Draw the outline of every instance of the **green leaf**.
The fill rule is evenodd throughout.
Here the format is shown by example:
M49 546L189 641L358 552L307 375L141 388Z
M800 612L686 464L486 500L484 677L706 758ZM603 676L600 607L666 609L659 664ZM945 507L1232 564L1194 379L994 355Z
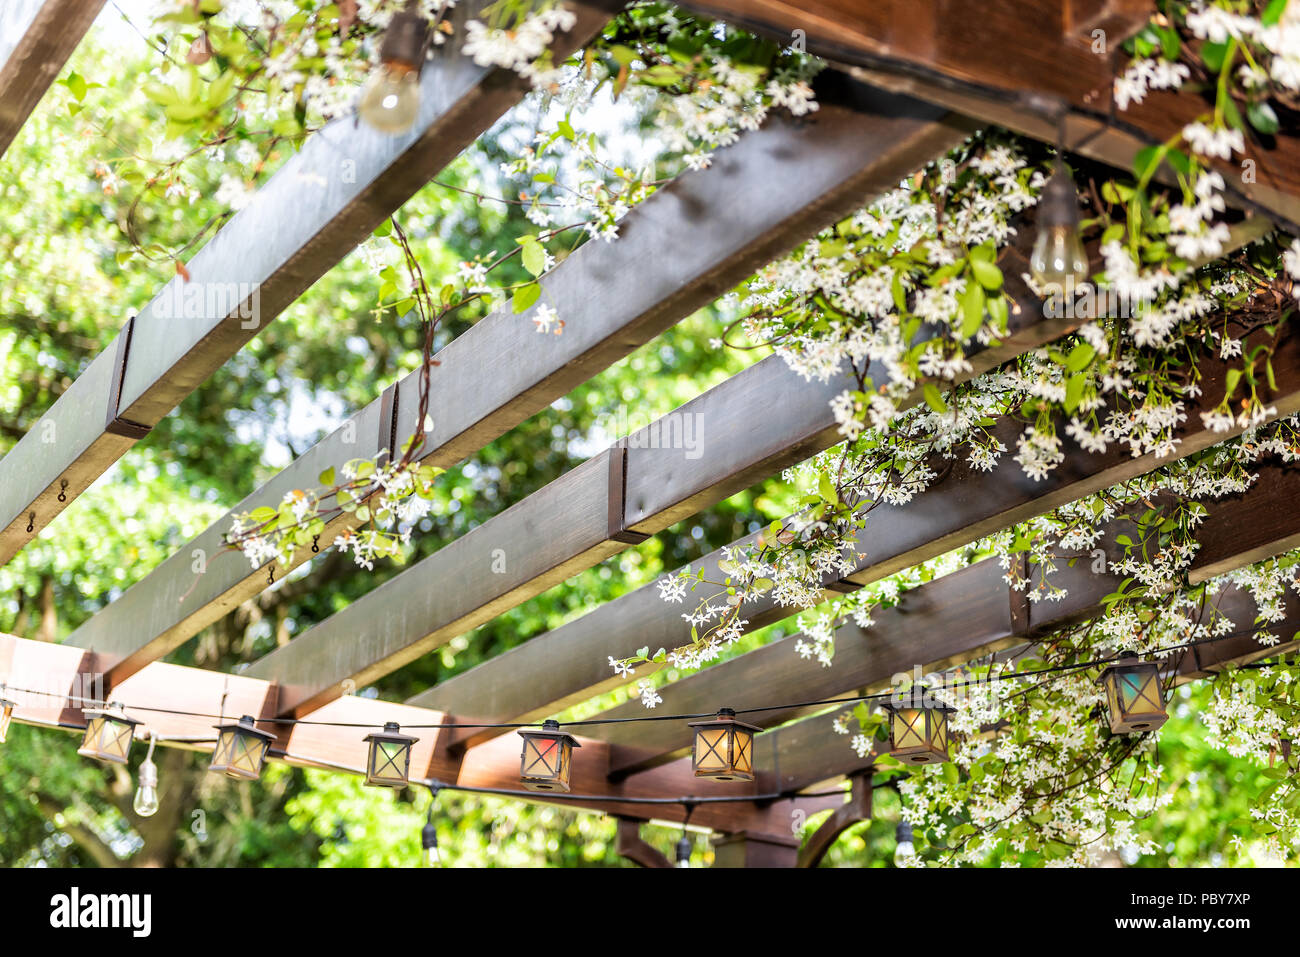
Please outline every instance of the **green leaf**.
M1219 73L1222 69L1228 46L1228 41L1213 43L1206 43L1201 46L1201 60L1208 70L1214 73Z
M535 237L528 236L522 245L522 262L525 269L535 277L540 276L545 269L545 249Z
M253 510L249 516L252 521L260 525L270 521L277 517L278 513L275 509L266 506L262 506Z
M976 279L987 291L994 292L1001 288L1003 281L1003 273L994 263L971 259L971 269Z
M967 283L966 288L961 295L959 302L963 318L961 331L964 338L969 338L975 334L983 323L986 297L983 286L978 283Z
M331 466L321 472L318 478L321 486L328 487L333 486L336 481L336 472L335 467Z
M932 383L927 382L923 388L924 397L927 404L932 410L938 414L946 414L949 410L938 388Z
M518 287L514 292L512 299L512 309L514 314L519 314L530 308L538 299L541 293L541 286L534 282Z
M1279 121L1275 112L1269 104L1265 102L1251 103L1247 108L1247 117L1251 125L1259 132L1266 135L1276 134L1279 128Z
M1067 412L1072 413L1077 409L1082 397L1087 381L1087 377L1083 375L1073 375L1067 379L1064 406Z
M1066 359L1065 366L1071 372L1078 372L1087 367L1093 360L1097 351L1088 343L1078 343L1071 351Z
M1135 154L1133 167L1135 175L1139 180L1149 179L1155 173L1166 152L1166 147L1162 145L1150 145L1141 149Z
M1242 370L1238 368L1233 368L1228 371L1225 384L1225 400L1231 398L1236 390L1243 374Z

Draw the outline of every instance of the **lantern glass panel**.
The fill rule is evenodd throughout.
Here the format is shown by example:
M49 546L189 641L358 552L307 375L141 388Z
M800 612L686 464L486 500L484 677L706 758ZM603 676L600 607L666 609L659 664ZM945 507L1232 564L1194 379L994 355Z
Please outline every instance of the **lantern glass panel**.
M561 764L562 751L559 741L553 738L532 737L525 740L525 755L523 772L526 777L550 778L558 775Z
M730 768L729 753L730 736L727 727L705 727L698 730L696 738L695 753L696 768L698 771L723 772Z
M400 742L377 741L372 751L373 756L372 775L376 780L405 782L407 778L407 769L409 757L409 746Z
M752 752L753 736L751 732L739 729L733 732L733 766L737 772L745 774L752 774Z
M107 714L97 713L87 715L87 725L82 745L78 750L80 754L100 760L116 763L126 763L133 738L135 721Z
M893 719L894 749L900 749L926 746L926 728L925 711L921 709L902 708L893 712Z

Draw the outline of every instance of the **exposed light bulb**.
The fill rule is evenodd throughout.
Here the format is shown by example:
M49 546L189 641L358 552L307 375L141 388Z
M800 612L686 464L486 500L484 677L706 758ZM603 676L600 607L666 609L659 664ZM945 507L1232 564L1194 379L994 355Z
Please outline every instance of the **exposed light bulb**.
M690 868L690 859L693 846L692 842L689 837L683 834L682 838L677 842L676 849L676 866L679 868Z
M433 867L439 867L441 862L436 830L431 818L422 829L422 846L424 853L426 866Z
M1038 231L1030 258L1030 271L1035 284L1041 289L1053 284L1062 288L1072 283L1076 286L1088 281L1089 274L1088 259L1080 236L1078 202L1073 180L1064 165L1058 161L1055 171L1046 184L1039 206Z
M440 787L435 785L430 788L431 798L426 820L421 833L421 841L425 866L430 867L441 867L441 861L436 828L434 821L434 811Z
M913 842L913 829L908 821L900 821L896 829L896 840L897 844L894 857L895 866L902 866L915 857L915 850Z
M418 115L420 100L419 72L426 54L428 37L428 23L417 11L409 8L395 14L386 30L379 54L380 64L364 86L358 108L359 116L369 125L383 133L399 134L411 128Z
M418 114L420 99L418 72L401 64L393 63L380 65L364 85L358 110L361 118L373 128L381 132L395 135L407 131L414 123Z
M151 758L146 757L138 769L138 785L133 802L133 808L136 814L142 817L149 817L153 815L159 810L158 781L157 769Z

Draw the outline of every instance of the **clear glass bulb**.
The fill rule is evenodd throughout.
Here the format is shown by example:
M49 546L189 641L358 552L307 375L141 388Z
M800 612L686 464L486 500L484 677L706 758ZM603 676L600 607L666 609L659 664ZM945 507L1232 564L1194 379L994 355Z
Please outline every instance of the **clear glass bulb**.
M441 866L440 852L438 846L425 849L425 863L427 867L437 868Z
M420 100L420 92L417 71L400 64L381 64L372 74L363 88L358 110L362 120L375 129L388 134L399 134L411 128L417 118Z
M1054 225L1039 229L1031 254L1030 265L1032 278L1040 289L1052 284L1065 287L1070 280L1077 287L1088 280L1088 260L1078 228L1070 225Z
M897 844L894 859L896 866L901 866L910 859L915 857L914 844L910 841L903 841Z
M138 785L133 802L133 808L136 814L142 817L150 817L159 810L159 798L157 788L158 779L156 767L151 759L147 758L140 766L138 773Z

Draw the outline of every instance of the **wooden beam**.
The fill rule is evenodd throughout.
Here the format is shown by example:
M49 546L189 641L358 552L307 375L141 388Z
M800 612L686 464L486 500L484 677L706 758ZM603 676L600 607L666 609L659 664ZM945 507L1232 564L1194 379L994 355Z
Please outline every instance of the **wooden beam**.
M51 85L103 6L104 0L6 0L0 8L0 156L6 151L21 127Z
M1228 364L1211 356L1199 365L1204 375L1202 395L1188 403L1186 424L1178 431L1180 443L1172 454L1159 460L1150 454L1133 457L1126 446L1115 444L1104 454L1092 454L1076 449L1045 480L1033 481L1008 456L987 473L958 460L944 479L903 507L880 506L867 514L866 534L872 543L853 574L828 586L853 589L930 559L1006 527L1200 451L1240 432L1214 433L1204 427L1200 413L1215 408L1223 397ZM622 596L411 698L412 703L474 717L481 723L532 721L627 683L609 670L607 658L622 658L640 646L673 648L689 640L689 627L681 618L681 607L664 603L653 583ZM1279 344L1274 365L1277 388L1269 398L1283 416L1300 410L1300 335L1286 334ZM792 609L778 605L770 592L745 603L744 616L751 632L789 616ZM1236 533L1232 528L1216 525L1206 530L1208 553L1221 553L1242 564L1267 556L1241 554L1216 538ZM995 436L1011 449L1024 423L1010 417L995 426ZM693 564L711 581L722 580L719 549ZM1198 581L1222 573L1224 567L1204 565L1197 568ZM495 733L490 730L465 731L466 741L484 740ZM1263 549L1286 550L1294 544L1269 540ZM730 547L744 547L758 536L747 536Z
M788 827L785 833L768 833L746 830L727 835L714 841L714 868L764 868L795 867L798 861L799 839L788 832Z
M359 243L525 94L528 84L511 71L479 67L456 51L458 40L426 65L421 77L421 113L412 131L396 136L381 134L347 116L318 130L235 217L187 263L189 279L175 278L153 298L0 462L0 563L6 562L181 401ZM574 28L555 42L556 53L564 56L590 39L608 19L607 12L581 1ZM483 8L481 0L454 11L462 19Z
M253 665L251 672L284 685L281 708L299 717L353 687L370 683L557 582L616 553L633 538L614 539L601 522L611 503L610 489L601 477L609 470L606 452L593 470L591 461L476 529L460 541L421 562ZM621 529L644 535L652 534L754 482L833 444L839 436L828 402L848 380L806 383L796 378L779 356L769 356L626 439ZM971 377L1058 335L1075 320L1043 319L1026 307L1013 314L1010 334L1000 343L975 354ZM485 575L493 551L517 552L520 541L535 543L506 575ZM674 422L693 431L699 442L676 442L677 448L664 448L662 438ZM783 402L772 408L772 395L783 395ZM553 509L572 509L572 516Z
M616 850L619 855L644 868L672 868L673 864L664 854L642 839L640 835L640 829L643 822L637 819L621 817L617 819L617 839Z
M806 841L799 852L797 866L803 868L815 868L842 834L851 827L871 820L873 792L870 769L850 777L851 788L846 802L835 810Z
M760 739L771 739L766 746L780 761L779 787L791 789L807 789L846 775L868 773L880 754L887 752L886 744L860 757L848 744L848 738L835 732L833 724L839 712L832 712L796 721L761 735ZM1217 671L1230 666L1237 666L1294 652L1300 643L1286 640L1275 646L1260 645L1252 633L1237 635L1193 648L1177 665L1172 678L1175 684L1212 677ZM1289 592L1284 600L1285 619L1275 625L1253 623L1256 615L1253 599L1242 590L1229 586L1216 595L1216 604L1231 619L1247 628L1288 636L1300 631L1300 598Z
M550 336L526 349L517 348L527 318L503 309L482 320L440 351L430 387L444 398L421 461L449 468L750 275L756 268L862 204L863 197L891 187L902 176L960 140L964 133L940 112L849 84L828 91L825 106L805 121L775 116L763 127L717 155L710 169L681 175L627 215L618 242L587 244L543 279L543 298L568 319L564 336ZM419 372L415 372L386 393L397 401L377 399L74 632L68 642L95 649L115 682L167 653L265 587L270 569L279 581L290 569L278 563L254 572L240 554L222 554L222 538L236 515L262 505L274 506L291 489L313 487L321 470L351 458L369 456L389 445L389 436L415 433ZM354 522L346 513L330 522L320 540L325 547ZM693 242L663 245L661 237L690 235ZM787 184L780 192L767 187L775 180ZM196 557L205 562L201 575L194 572ZM311 556L301 551L297 565Z
M985 560L909 591L897 607L877 611L870 630L848 624L837 630L834 664L828 669L795 656L790 639L779 641L701 671L660 689L664 709L676 714L770 706L775 701L818 701L852 692L872 693L887 688L893 675L944 668L1023 642L1029 635L1050 633L1101 611L1100 601L1120 584L1117 575L1092 573L1090 553L1084 552L1073 566L1062 564L1052 579L1070 592L1064 600L1022 604L1023 595L1006 587L998 561ZM1273 466L1264 468L1255 486L1246 494L1208 505L1211 513L1202 526L1202 547L1193 563L1193 578L1204 568L1226 569L1287 548L1300 530L1300 514L1279 511L1278 504L1300 496L1300 470ZM685 753L691 742L690 731L665 721L594 726L590 733L615 746L611 774L619 775L662 764ZM770 728L813 712L816 707L796 706L744 716L749 722ZM612 718L632 716L645 710L636 701L600 714ZM1115 556L1114 535L1133 528L1121 519L1108 528L1103 540Z
M366 763L365 734L395 720L417 740L412 749L411 779L431 779L454 787L519 790L520 744L514 735L453 757L441 743L446 731L421 726L443 724L449 719L441 713L353 695L333 701L312 718L322 724L260 725L278 736L272 747L272 761L360 774ZM210 751L217 722L247 714L263 720L276 714L276 688L255 678L155 662L111 691L111 700L123 702L129 715L145 722L141 730L159 735L161 746ZM16 700L15 721L79 732L85 727L81 703L68 703L67 695L91 697L101 676L90 653L77 649L0 634L0 682L8 686L6 696ZM519 799L588 809L626 817L644 816L651 806L657 819L680 821L685 816L680 798L732 798L745 795L734 787L695 779L686 765L639 778L635 789L606 783L607 745L583 737L572 774L573 796L518 794ZM809 815L832 805L826 798L769 801L698 802L691 816L692 823L722 831L753 829L762 832L781 828L796 809ZM665 803L650 805L594 798L646 798Z
M913 96L1050 143L1057 142L1056 110L1064 103L1077 111L1066 124L1066 148L1096 135L1076 151L1120 168L1131 168L1133 155L1148 144L1168 141L1214 105L1198 91L1151 91L1143 101L1107 119L1116 69L1125 61L1122 40L1143 26L1156 9L1150 0L1078 0L1046 5L1036 0L881 0L868 4L845 0L815 0L810 4L787 0L689 0L684 6L788 43L801 30L808 50L885 89ZM1253 139L1246 157L1256 164L1256 182L1243 182L1239 160L1215 162L1229 183L1254 202L1293 223L1300 222L1300 140L1281 133L1270 148ZM1103 30L1103 46L1097 49L1095 30Z

